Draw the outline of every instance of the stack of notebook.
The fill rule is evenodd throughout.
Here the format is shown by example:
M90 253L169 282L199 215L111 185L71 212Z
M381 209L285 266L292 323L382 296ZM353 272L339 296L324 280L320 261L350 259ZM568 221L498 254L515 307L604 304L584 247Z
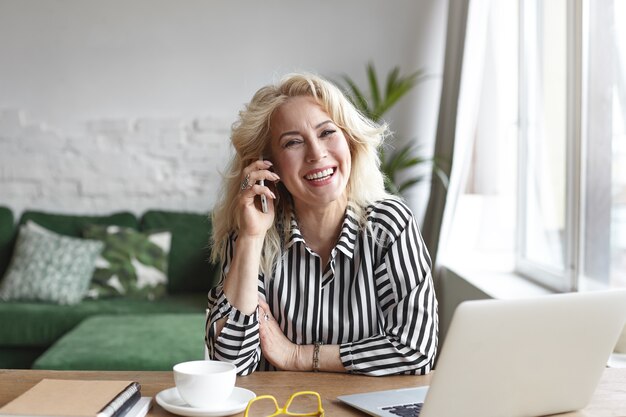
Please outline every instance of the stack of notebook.
M120 381L43 379L30 389L7 404L0 408L0 416L45 416L54 417L58 416L73 417L142 417L146 415L150 407L151 397L141 397L141 387L139 383L131 381Z

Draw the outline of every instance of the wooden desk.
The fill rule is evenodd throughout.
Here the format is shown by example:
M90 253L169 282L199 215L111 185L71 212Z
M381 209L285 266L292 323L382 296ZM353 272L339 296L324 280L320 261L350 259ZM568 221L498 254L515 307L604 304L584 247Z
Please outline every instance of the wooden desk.
M257 395L272 394L283 404L292 392L309 389L319 392L322 397L326 415L330 417L345 416L363 416L363 414L337 400L337 395L406 387L420 386L429 384L430 376L411 376L373 377L325 373L258 372L246 377L238 377L236 385L254 391ZM119 371L50 371L28 370L0 370L0 407L37 383L43 378L72 379L112 379L135 380L141 383L143 395L153 397L162 390L174 386L173 376L171 372ZM626 369L607 369L604 374L590 405L580 412L562 414L563 417L593 417L626 416ZM154 402L149 416L173 416Z

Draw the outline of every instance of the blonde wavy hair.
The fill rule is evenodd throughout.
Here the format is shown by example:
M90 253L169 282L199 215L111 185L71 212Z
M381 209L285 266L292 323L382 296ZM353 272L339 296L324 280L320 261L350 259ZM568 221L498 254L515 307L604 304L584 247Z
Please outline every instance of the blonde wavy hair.
M289 101L291 97L312 96L343 132L348 142L351 155L351 171L347 187L348 200L362 227L366 224L366 207L377 200L392 197L385 191L383 174L380 169L380 161L377 150L382 144L388 132L387 124L380 125L364 117L334 84L316 75L304 73L286 75L278 84L263 87L256 92L251 101L239 114L239 118L232 126L231 141L236 153L230 162L225 173L220 198L212 212L212 262L221 262L225 257L225 252L230 234L237 231L235 211L242 178L242 170L263 155L270 156L271 127L272 117L278 108ZM289 240L290 219L293 208L291 196L285 187L279 182L277 198L274 202L276 217L265 238L260 267L262 273L269 273L279 259L284 245Z

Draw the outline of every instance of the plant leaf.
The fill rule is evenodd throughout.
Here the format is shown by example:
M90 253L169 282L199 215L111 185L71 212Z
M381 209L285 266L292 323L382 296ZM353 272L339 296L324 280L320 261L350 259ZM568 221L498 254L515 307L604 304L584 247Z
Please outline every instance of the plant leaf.
M396 66L388 73L385 91L385 96L388 97L393 90L395 85L397 82L400 71L400 67Z
M400 193L402 193L409 188L416 184L420 182L424 179L424 175L421 175L405 181L398 187L399 194Z
M349 88L349 92L348 97L355 106L359 110L368 117L371 117L371 112L367 100L364 95L354 81L347 76L343 76L343 81L347 84Z
M392 179L385 176L384 185L385 183L385 189L390 193L396 195L400 195L400 193L397 187Z
M400 170L404 167L406 167L406 162L410 157L410 153L412 150L412 145L408 145L401 148L396 152L388 156L387 162L389 171L395 175L396 172Z
M384 102L381 105L377 110L381 116L392 107L422 80L424 79L424 74L422 70L419 70L405 77L394 76L393 83L389 84L389 82Z
M380 118L382 114L378 110L381 104L381 100L377 77L376 72L374 65L370 62L367 66L366 70L368 78L372 103L372 113L376 116L376 120Z
M347 87L347 94L354 105L367 117L376 122L380 122L382 116L395 105L420 82L426 78L424 70L418 70L406 76L401 76L399 66L392 68L387 74L384 86L384 91L381 91L378 78L374 64L370 62L366 65L367 83L366 90L361 90L352 79L344 75L343 80ZM437 176L447 189L448 183L448 176L442 168L443 162L437 158L428 158L421 156L415 146L408 144L396 150L380 147L379 154L381 169L384 174L385 189L392 194L401 195L404 191L425 179L423 174L413 176L404 180L398 185L395 177L403 170L425 164L432 165L432 174Z

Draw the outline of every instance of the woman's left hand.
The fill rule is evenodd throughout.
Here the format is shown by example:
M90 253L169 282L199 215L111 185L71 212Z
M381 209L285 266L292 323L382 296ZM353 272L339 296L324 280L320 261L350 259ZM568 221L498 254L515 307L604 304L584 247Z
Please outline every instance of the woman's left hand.
M293 343L286 337L273 317L271 313L269 305L259 298L259 326L261 349L264 356L272 365L281 370L288 370L295 371L304 370L300 364L301 352L301 346Z

